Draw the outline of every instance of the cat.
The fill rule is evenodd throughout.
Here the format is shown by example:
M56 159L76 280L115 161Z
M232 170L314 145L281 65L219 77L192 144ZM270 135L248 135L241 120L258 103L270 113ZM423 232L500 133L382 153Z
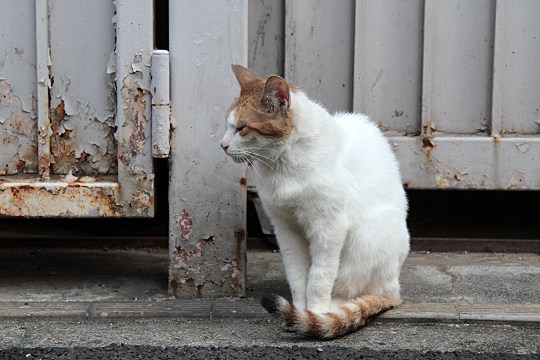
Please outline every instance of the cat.
M233 64L232 68L241 88L240 95L231 106L226 117L226 131L221 142L222 149L236 162L250 164L261 201L274 227L292 297L292 304L283 297L275 295L263 297L261 303L270 312L279 314L284 320L287 330L315 338L332 339L359 329L372 317L401 303L399 277L401 267L409 251L409 235L406 223L407 199L402 185L397 161L388 142L377 127L365 114L339 113L332 115L319 104L311 100L298 88L277 75L273 75L264 80L245 67Z

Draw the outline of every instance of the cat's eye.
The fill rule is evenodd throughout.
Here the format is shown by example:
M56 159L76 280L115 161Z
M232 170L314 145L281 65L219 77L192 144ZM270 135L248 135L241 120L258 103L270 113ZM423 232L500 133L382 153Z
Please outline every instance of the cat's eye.
M242 125L238 125L236 128L236 132L239 132L243 130L246 126L245 124L240 124Z

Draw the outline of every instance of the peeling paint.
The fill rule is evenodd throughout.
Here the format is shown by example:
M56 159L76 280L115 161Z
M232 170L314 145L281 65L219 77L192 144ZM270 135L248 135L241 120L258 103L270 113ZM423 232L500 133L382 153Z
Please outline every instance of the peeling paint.
M21 98L14 93L11 85L5 78L0 81L0 143L2 146L2 151L0 151L0 175L11 175L23 173L36 173L38 160L37 155L37 134L36 117L30 112L24 110Z
M525 179L525 175L522 171L514 170L508 182L507 187L507 188L512 189L526 189L527 185Z
M435 169L438 171L435 175L435 184L438 188L442 189L452 187L457 187L457 183L462 181L466 181L468 174L460 172L459 170L451 166L435 161Z
M175 218L175 227L174 231L177 235L173 249L174 260L171 264L173 271L169 274L172 278L170 282L172 294L177 297L193 296L202 297L207 297L218 291L226 291L241 296L244 290L244 270L238 263L237 259L224 257L220 250L219 240L221 235L213 233L206 233L198 238L194 238L195 225L193 219L184 208ZM241 245L245 242L243 229L233 233ZM243 250L239 248L238 258L242 259Z
M188 245L184 242L178 242L175 247L176 251L176 256L178 263L177 263L180 268L187 268L187 263L192 256L201 257L204 255L204 251L210 244L214 242L213 237L211 240L201 239L197 241L194 245L190 244Z
M123 78L120 93L122 101L122 111L124 122L122 126L118 128L114 135L119 144L117 158L122 164L128 176L142 183L150 181L153 188L153 178L151 161L144 161L144 159L151 158L151 148L149 143L151 126L150 120L150 107L148 106L150 98L149 85L149 69L140 54L135 54L130 68L130 72ZM148 204L153 202L153 198L147 191L134 189L138 195L131 198L130 206L134 208L137 214L144 215L148 212ZM128 134L126 138L124 134Z
M123 86L121 90L121 95L127 105L124 109L125 117L129 120L124 126L129 128L128 131L130 135L126 151L122 151L120 159L125 165L129 165L131 157L135 157L144 152L147 138L146 133L146 129L149 125L146 115L146 105L145 96L149 95L149 91L140 87L138 81L140 77L136 74L129 74L123 81Z
M432 167L434 170L434 174L435 186L440 189L455 188L460 187L460 182L466 183L468 176L468 172L462 172L454 167L445 164L433 158L431 159Z
M117 173L117 145L113 135L116 130L114 115L114 96L108 96L108 109L103 109L99 111L90 105L74 98L70 91L71 80L66 77L59 79L55 79L51 93L51 107L49 111L51 123L51 139L52 169L54 174L67 174L70 170L73 174L81 176L86 175L91 176ZM115 89L110 89L111 93Z
M529 144L525 143L519 143L517 144L516 145L517 149L522 153L526 153L529 150L530 146Z

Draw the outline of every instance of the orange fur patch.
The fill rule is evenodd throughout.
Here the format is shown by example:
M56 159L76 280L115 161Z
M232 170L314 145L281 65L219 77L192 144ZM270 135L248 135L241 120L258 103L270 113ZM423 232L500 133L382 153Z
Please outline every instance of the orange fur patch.
M332 333L335 334L344 334L348 329L349 322L345 323L342 318L338 315L334 313L329 313L328 315L332 320Z
M281 310L285 323L288 327L292 327L298 324L298 313L296 309L292 304L287 302L287 304L285 308Z
M263 93L265 82L263 79L246 74L248 75L241 75L242 80L240 96L236 100L229 109L229 113L234 110L236 113L236 121L237 125L245 125L244 129L240 132L241 137L246 137L258 134L275 139L284 140L288 138L292 131L292 115L290 109L283 117L280 113L272 114L264 113L264 108L260 103ZM296 87L290 89L296 92Z
M309 334L313 336L320 336L321 334L322 325L320 321L320 319L318 315L308 310L307 313L308 321L307 325L308 331Z

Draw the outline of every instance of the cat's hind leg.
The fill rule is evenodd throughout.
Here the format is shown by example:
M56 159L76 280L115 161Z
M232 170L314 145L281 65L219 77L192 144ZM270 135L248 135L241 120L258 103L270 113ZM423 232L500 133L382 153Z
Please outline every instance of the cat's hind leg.
M400 290L399 277L402 265L409 251L409 235L404 217L399 211L392 209L386 209L386 210L378 212L370 219L369 225L365 228L364 236L370 242L373 249L373 267L366 288L366 293L370 295L380 296L392 300L400 300Z

